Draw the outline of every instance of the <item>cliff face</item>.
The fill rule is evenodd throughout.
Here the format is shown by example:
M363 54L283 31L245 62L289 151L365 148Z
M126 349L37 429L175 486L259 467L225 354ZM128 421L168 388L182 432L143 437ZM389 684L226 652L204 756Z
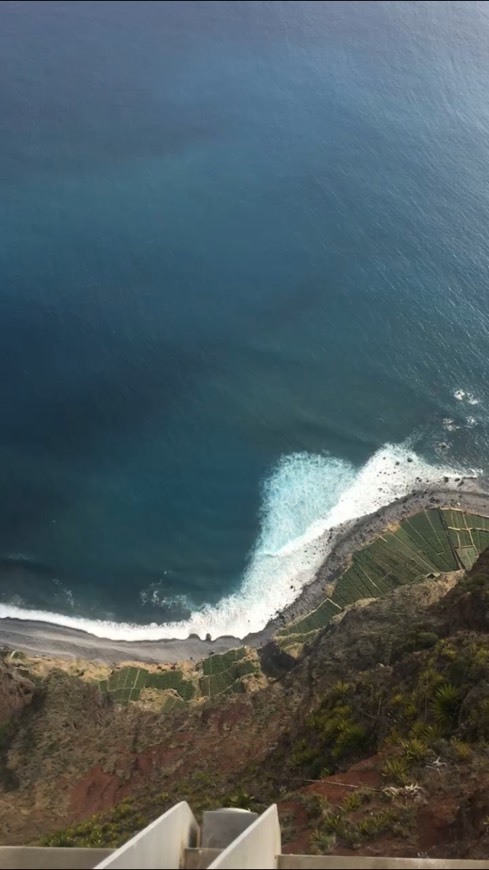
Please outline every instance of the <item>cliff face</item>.
M0 658L0 727L5 726L21 713L23 709L31 703L35 694L36 688L33 682L29 679L22 675L21 671L13 665L19 654L15 652L9 656L9 664L7 664L4 658Z
M401 587L380 599L360 602L333 620L296 662L272 645L262 652L262 666L274 679L245 678L239 693L164 712L147 695L123 708L101 691L89 668L49 666L4 654L0 667L0 818L4 843L35 842L47 834L53 844L116 845L179 799L187 799L197 811L224 804L261 808L278 799L287 850L348 853L355 848L373 854L481 857L489 848L489 643L489 551L465 574L460 572Z

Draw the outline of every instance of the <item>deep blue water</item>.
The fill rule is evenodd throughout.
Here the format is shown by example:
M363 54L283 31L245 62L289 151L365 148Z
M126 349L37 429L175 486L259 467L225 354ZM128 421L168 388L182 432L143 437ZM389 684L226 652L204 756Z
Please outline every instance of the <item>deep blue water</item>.
M139 623L164 622L240 590L258 548L272 557L332 509L359 471L385 443L403 445L428 462L488 468L489 122L489 8L485 2L16 2L0 4L0 602L59 613ZM274 582L274 569L253 577L255 595ZM398 484L406 490L415 485L414 475Z

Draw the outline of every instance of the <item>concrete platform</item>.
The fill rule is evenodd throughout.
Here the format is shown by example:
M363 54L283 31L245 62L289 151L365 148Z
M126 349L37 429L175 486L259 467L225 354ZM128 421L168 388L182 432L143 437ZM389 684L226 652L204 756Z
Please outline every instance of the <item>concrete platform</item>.
M467 870L489 870L489 860L463 860L410 858L322 856L304 855L280 855L278 859L278 869L283 870L415 870Z
M62 847L57 848L13 846L1 846L0 851L0 870L65 870L69 868L75 870L90 870L105 858L112 853L111 849L72 848Z

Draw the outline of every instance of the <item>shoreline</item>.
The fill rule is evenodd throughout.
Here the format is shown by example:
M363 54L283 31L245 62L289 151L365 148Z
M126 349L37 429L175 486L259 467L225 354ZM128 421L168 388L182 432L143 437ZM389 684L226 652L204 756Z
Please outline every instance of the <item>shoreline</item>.
M47 622L6 617L0 620L0 646L22 651L29 655L89 660L109 664L119 664L123 662L171 663L206 658L210 652L217 653L242 645L258 648L271 639L277 629L315 609L325 597L325 585L333 582L345 570L350 555L378 536L387 526L398 523L406 517L426 508L457 508L489 517L489 482L482 478L462 477L447 480L444 485L432 486L416 491L381 508L375 512L343 524L325 533L319 541L332 548L313 578L306 584L293 602L269 621L261 631L249 634L243 638L227 635L206 642L194 634L184 639L168 639L141 641L117 641L97 637L86 632Z

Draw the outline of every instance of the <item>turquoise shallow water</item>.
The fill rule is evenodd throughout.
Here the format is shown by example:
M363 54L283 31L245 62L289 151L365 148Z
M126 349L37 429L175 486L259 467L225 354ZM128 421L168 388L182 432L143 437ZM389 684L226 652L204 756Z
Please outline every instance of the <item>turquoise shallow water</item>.
M208 604L201 622L215 631L259 627L302 583L315 563L310 543L324 526L368 510L436 475L436 465L487 468L489 133L489 13L485 3L103 2L2 3L0 11L0 479L0 602L4 616L18 607L70 617L156 625L183 619Z

